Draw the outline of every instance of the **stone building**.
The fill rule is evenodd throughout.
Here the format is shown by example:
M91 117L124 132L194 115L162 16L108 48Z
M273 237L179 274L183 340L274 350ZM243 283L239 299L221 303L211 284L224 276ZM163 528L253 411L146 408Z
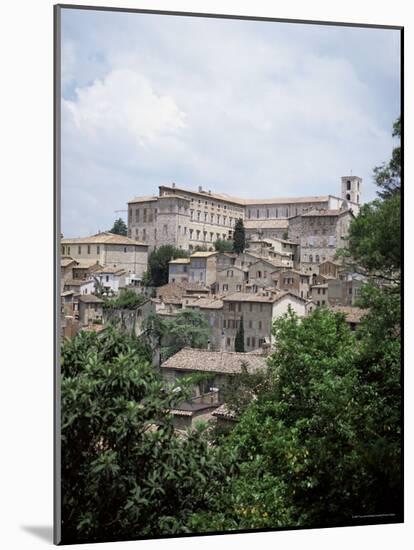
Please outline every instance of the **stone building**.
M94 295L89 294L85 295L80 295L78 298L79 316L79 320L82 326L86 326L97 322L102 324L103 314L103 300Z
M248 269L239 267L234 265L231 265L217 270L216 279L215 292L220 294L225 293L241 292L245 290L245 286L248 280Z
M289 220L289 239L298 243L300 247L300 257L299 259L302 271L319 274L319 265L329 260L333 262L338 248L346 248L347 244L346 238L349 232L349 226L354 217L352 210L347 208L342 210L313 210L294 217Z
M178 258L169 261L169 276L168 283L181 282L187 282L189 279L189 274L190 258Z
M287 312L289 307L300 316L308 315L308 300L289 292L265 291L261 293L235 293L223 297L223 349L229 351L234 350L235 338L240 325L241 318L243 317L243 323L246 351L252 351L261 348L265 345L273 342L272 325L274 320Z
M197 251L190 256L189 273L189 282L194 283L198 283L209 287L215 283L216 279L216 272L217 252L211 251Z
M141 278L147 268L148 256L148 244L136 241L120 235L113 234L109 232L103 232L92 236L77 238L61 238L61 251L63 256L70 256L78 262L83 263L87 261L91 263L98 263L103 267L116 267L124 269L127 274L135 274Z
M132 239L148 244L150 249L163 244L170 244L186 250L191 250L201 245L213 250L213 243L218 239L232 239L236 220L240 218L244 220L247 238L254 236L284 238L290 227L290 219L313 210L338 210L351 207L355 214L358 210L362 188L362 179L355 176L344 176L341 181L341 198L333 195L266 199L248 199L207 191L199 187L198 191L186 189L173 184L160 186L158 195L134 198L128 202L128 236Z
M259 370L264 370L267 368L266 357L259 353L255 354L251 353L240 353L225 351L213 351L200 349L184 348L161 364L161 372L165 381L172 384L179 382L181 378L197 373L204 373L211 376L209 379L196 384L194 388L195 397L211 392L215 389L221 390L228 382L230 377L241 373L244 364L249 372L255 372ZM220 393L218 394L217 406L221 403Z
M277 289L286 292L290 292L307 300L310 287L310 283L311 275L291 269L287 270L283 270L285 269L272 273L272 278Z

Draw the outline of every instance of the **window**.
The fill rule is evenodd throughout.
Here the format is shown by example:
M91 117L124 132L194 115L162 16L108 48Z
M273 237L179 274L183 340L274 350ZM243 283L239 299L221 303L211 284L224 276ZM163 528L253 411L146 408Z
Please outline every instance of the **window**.
M230 302L229 305L229 311L235 311L235 303Z
M140 210L138 209L136 209L135 214L136 222L139 222L140 212Z
M253 328L253 320L249 320L248 325L249 328Z
M258 325L258 329L261 330L262 328L262 322L263 321L259 320Z
M144 227L142 235L143 241L147 240L146 239L146 230ZM125 246L124 251L125 253L127 250Z
M312 263L313 263L313 256L311 253L309 256L309 262Z
M263 304L261 303L259 309L261 313L263 310Z
M346 194L346 199L349 200L351 200L351 197L349 193Z
M250 347L250 337L247 337L246 341L247 347Z
M266 209L266 217L269 218L269 209Z
M81 246L78 246L78 254L81 255Z
M230 338L227 338L227 346L230 346L231 340Z
M249 311L252 312L253 310L253 305L251 302L249 305Z
M258 215L255 217L259 218L260 216L260 212L258 209L256 214Z
M223 328L227 328L226 325L227 322L224 318L223 323Z
M252 346L254 349L256 342L256 341L255 337L252 337L251 342L252 342Z
M260 278L262 277L262 273L259 269L259 271L257 271L256 276L256 278Z
M87 248L87 253L90 254L90 245L88 245Z
M349 179L347 182L347 190L351 190L351 182Z
M145 207L143 210L143 221L146 222L147 220L147 210Z
M106 282L109 282L109 275L106 275L105 279L106 277Z
M128 252L127 251L127 247L124 247L124 253ZM144 240L145 238L145 229L144 231Z
M223 284L223 291L228 291L228 284Z
M241 291L241 285L237 284L239 285L236 285L236 291L239 292Z
M97 254L100 254L100 247L101 246L97 245Z
M201 214L198 210L197 215L197 221L200 221L200 214Z
M320 259L319 261L319 255L316 255L315 259L316 263L319 263Z
M70 246L68 246L67 249L67 254L70 255Z
M238 312L241 312L242 310L242 304L240 303L238 303Z

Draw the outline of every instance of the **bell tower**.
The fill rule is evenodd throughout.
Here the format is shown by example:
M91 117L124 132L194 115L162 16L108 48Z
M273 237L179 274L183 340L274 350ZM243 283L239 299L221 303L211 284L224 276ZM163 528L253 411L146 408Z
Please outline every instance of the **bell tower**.
M357 176L341 176L341 197L347 201L359 204L361 203L362 185L362 178Z

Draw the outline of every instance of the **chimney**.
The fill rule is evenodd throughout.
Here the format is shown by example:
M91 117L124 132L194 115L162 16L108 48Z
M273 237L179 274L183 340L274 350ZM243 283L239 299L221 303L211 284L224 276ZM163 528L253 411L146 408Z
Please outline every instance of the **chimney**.
M198 192L201 193L202 193L203 190L201 184L198 188Z

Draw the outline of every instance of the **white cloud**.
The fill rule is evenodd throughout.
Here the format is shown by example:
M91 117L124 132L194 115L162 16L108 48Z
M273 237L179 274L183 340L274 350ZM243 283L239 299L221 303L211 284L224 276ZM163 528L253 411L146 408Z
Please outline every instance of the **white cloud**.
M339 192L339 178L350 170L365 177L365 199L371 199L375 191L370 181L373 166L388 158L392 149L391 125L398 112L398 95L392 87L398 83L398 66L394 71L394 79L384 92L384 74L392 73L389 68L379 70L380 48L390 49L376 40L363 42L362 31L358 41L348 40L351 29L318 29L292 25L266 26L244 22L173 18L117 17L114 26L107 23L114 14L106 13L105 30L100 30L103 13L94 19L94 40L82 35L68 65L77 87L62 103L63 221L69 232L79 234L81 225L86 230L85 220L94 220L95 227L109 226L113 219L113 209L122 207L134 195L155 193L157 185L173 181L192 187L199 185L219 191L246 196L275 196ZM373 47L377 52L377 63L371 66L372 53ZM364 79L364 62L370 79ZM387 105L390 96L394 98L392 105Z
M114 69L102 80L95 80L91 85L76 89L76 100L63 100L63 107L70 116L81 137L93 140L102 140L118 136L124 140L125 133L136 145L142 146L148 143L152 143L161 137L176 134L180 129L185 127L185 115L178 108L173 98L167 95L155 92L149 80L143 76L131 70L125 69Z

